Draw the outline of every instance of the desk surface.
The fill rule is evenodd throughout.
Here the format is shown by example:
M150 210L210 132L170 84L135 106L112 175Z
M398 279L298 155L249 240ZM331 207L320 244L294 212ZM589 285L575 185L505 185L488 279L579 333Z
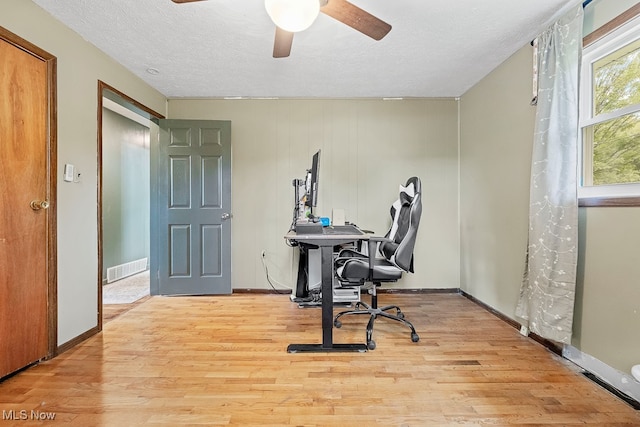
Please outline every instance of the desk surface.
M323 228L323 233L319 233L315 234L311 233L307 234L298 234L294 231L289 231L284 237L289 240L303 241L314 240L343 240L347 239L356 240L366 240L370 236L351 224L346 226L331 226Z

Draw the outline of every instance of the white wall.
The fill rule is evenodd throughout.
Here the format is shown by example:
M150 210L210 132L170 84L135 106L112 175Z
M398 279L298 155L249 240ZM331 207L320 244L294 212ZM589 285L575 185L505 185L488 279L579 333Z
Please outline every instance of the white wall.
M0 25L57 57L58 171L58 198L57 203L58 231L58 344L62 344L97 326L97 293L99 280L97 250L97 128L98 80L102 80L156 111L165 112L165 98L79 36L64 26L32 2L23 0L2 0L0 16ZM82 175L80 183L66 183L61 180L64 163L72 163Z
M346 210L346 219L382 235L390 226L389 207L398 196L398 185L414 174L423 182L423 213L416 250L415 275L407 275L395 286L407 288L459 288L458 265L459 256L457 212L457 103L453 100L406 100L402 101L354 100L171 100L168 104L169 119L209 119L232 120L233 225L232 232L232 287L237 288L269 288L259 256L265 249L269 272L279 282L291 287L295 284L295 249L286 246L283 237L291 223L294 199L292 179L304 177L305 170L311 167L311 158L316 149L322 149L318 214L330 217L332 207Z

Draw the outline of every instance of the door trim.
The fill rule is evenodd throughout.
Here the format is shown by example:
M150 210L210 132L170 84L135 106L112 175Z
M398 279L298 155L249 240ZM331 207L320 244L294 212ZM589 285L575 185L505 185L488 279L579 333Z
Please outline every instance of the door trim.
M49 53L15 34L0 26L0 39L5 41L43 61L47 66L47 87L48 99L47 112L48 116L47 133L48 154L47 159L49 172L48 187L50 206L47 212L47 227L48 231L47 242L48 303L47 323L48 335L48 346L46 359L50 359L58 354L57 340L58 334L57 273L57 58Z
M151 120L156 120L163 119L166 117L132 98L108 84L98 79L97 95L98 99L97 118L97 175L97 205L98 262L97 282L98 290L98 320L96 330L84 339L102 330L103 326L103 304L102 283L103 261L103 244L102 209L103 199L102 195L103 181L102 167L103 163L103 142L102 133L103 122L102 118L103 104L103 97L110 99L126 108Z

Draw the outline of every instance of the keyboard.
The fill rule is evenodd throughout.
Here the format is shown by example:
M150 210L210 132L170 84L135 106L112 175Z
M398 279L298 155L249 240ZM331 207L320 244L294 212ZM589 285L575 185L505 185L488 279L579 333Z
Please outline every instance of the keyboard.
M323 227L323 234L328 235L360 235L364 234L360 229L353 225L339 225L333 226Z

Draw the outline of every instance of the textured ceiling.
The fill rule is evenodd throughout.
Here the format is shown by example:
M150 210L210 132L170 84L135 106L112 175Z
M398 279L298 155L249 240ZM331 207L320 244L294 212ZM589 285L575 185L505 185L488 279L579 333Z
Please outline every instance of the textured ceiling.
M559 14L581 1L570 0L351 0L354 4L392 25L392 31L381 41L375 41L322 13L309 29L295 35L290 58L273 59L272 54L275 28L265 10L263 0L217 0L180 4L167 0L32 0L53 16L169 98L186 97L303 97L307 98L398 97L456 97L461 95L516 51L536 36ZM148 68L159 70L158 74L149 74Z

